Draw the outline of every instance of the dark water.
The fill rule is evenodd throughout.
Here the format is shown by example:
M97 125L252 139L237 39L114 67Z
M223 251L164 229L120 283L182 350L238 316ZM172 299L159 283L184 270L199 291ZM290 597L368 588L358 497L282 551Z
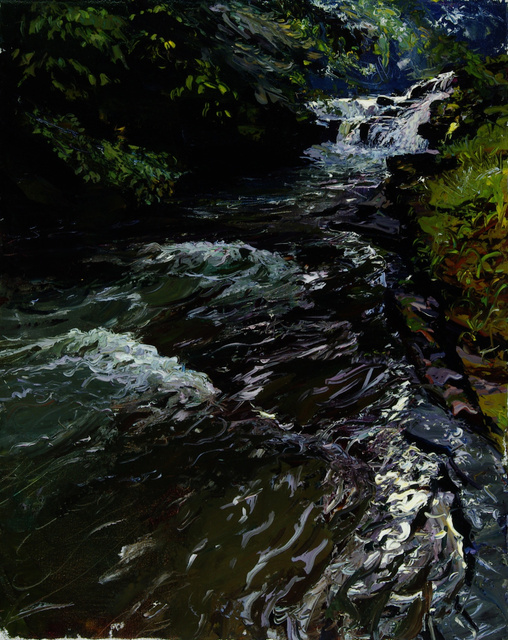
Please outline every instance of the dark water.
M343 155L329 146L309 152L320 161L268 175L240 179L223 189L200 188L157 217L118 224L99 237L94 225L62 226L43 242L35 236L24 244L27 268L2 279L0 366L2 370L0 451L3 481L0 488L2 624L11 635L50 637L281 638L502 638L506 624L506 486L500 458L485 441L427 397L409 360L394 299L403 282L411 294L408 245L398 222L379 209L380 184L385 175L383 154Z

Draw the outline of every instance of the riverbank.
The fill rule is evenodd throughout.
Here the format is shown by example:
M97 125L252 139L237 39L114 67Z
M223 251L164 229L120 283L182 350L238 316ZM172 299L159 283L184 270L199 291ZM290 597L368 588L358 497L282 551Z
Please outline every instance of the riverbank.
M439 153L435 158L420 156L392 157L389 162L391 175L387 183L386 197L392 201L392 209L405 219L415 238L414 261L417 271L429 275L437 291L445 325L440 331L456 337L455 351L484 420L484 427L506 459L508 356L508 243L506 239L508 195L508 145L506 104L508 100L508 80L506 74L506 56L477 64L474 77L471 70L463 69L454 75L452 96L432 104L430 121L420 128L420 132ZM438 331L427 326L432 319L410 302L405 304L405 314L416 313L422 324L421 332L432 342ZM473 413L466 403L461 410Z

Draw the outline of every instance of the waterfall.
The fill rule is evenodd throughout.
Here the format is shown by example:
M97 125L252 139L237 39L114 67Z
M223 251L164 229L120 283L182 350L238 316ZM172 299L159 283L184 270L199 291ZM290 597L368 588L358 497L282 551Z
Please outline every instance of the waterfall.
M338 98L325 103L318 102L310 103L310 107L318 117L318 122L326 127L338 129L336 141L324 144L308 150L307 155L328 164L334 161L341 163L369 159L371 163L381 160L391 155L410 154L429 152L428 143L418 132L420 126L429 120L431 106L434 102L448 98L453 92L452 82L454 72L449 72L427 81L422 81L414 85L403 96L374 96L362 98Z

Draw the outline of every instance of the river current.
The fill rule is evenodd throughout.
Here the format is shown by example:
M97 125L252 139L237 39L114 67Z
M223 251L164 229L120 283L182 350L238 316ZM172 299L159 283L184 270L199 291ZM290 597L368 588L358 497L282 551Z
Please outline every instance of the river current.
M394 299L402 287L432 312L433 300L412 285L408 242L401 222L383 211L381 185L387 175L385 158L394 153L425 153L427 145L415 134L432 101L446 94L450 78L440 78L417 99L338 101L328 114L315 105L325 124L339 123L339 139L310 148L299 167L236 179L223 188L202 186L151 218L113 222L99 233L93 225L64 222L42 241L36 226L23 246L24 270L7 272L1 281L0 404L1 623L9 634L25 637L118 637L211 638L488 639L502 639L506 625L506 484L501 458L487 441L427 395L416 374ZM397 127L388 111L400 110ZM372 118L368 131L358 125Z

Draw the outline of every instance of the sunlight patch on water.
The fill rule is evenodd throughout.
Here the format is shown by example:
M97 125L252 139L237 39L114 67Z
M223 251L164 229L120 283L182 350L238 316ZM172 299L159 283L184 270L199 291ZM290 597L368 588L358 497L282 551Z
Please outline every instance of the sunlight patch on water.
M465 580L466 564L464 558L463 539L454 522L454 494L437 486L442 460L435 453L427 453L408 443L404 435L404 426L412 417L410 385L406 383L399 389L399 398L385 413L386 424L374 423L355 437L371 452L369 466L374 474L373 482L374 494L368 510L357 522L353 533L331 556L319 579L295 607L277 612L280 623L285 617L291 629L289 636L303 638L312 637L314 617L325 607L333 615L340 615L343 633L352 640L364 639L375 611L377 631L381 637L406 638L404 629L412 628L412 638L416 636L427 611L438 617L446 614ZM350 439L350 448L355 447L355 439Z

